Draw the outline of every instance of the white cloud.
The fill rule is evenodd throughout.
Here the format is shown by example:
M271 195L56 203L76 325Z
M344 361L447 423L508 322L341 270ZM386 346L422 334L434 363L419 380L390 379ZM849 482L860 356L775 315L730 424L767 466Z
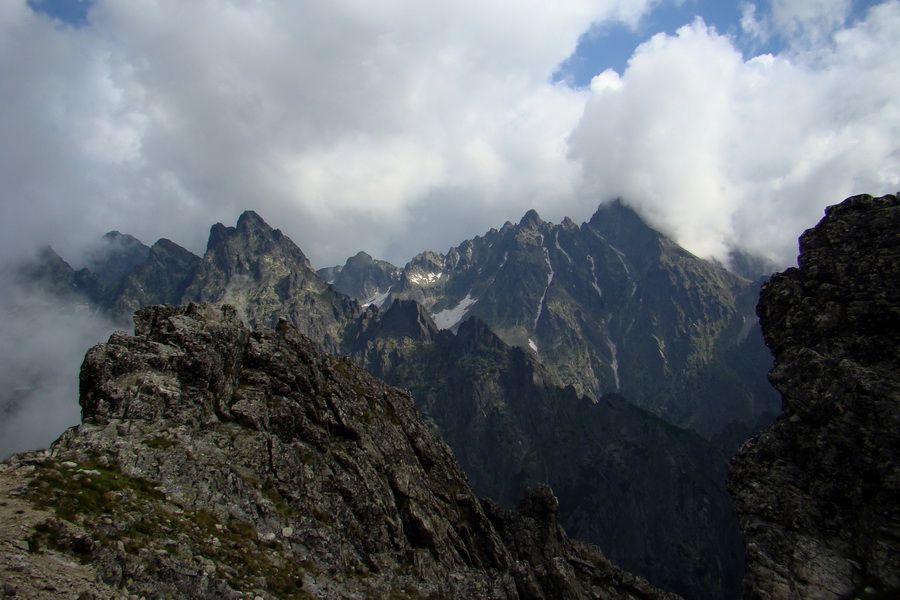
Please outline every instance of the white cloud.
M78 372L85 353L90 346L105 339L115 328L113 324L81 307L63 303L47 295L11 284L9 273L3 273L5 279L0 282L0 355L4 356L0 364L0 461L12 453L49 445L63 430L79 422L80 410L78 402Z
M486 213L524 212L523 199L550 206L570 191L573 168L565 158L565 137L580 115L585 96L548 83L555 66L574 50L578 37L599 19L636 19L650 3L619 0L573 0L563 3L443 1L424 4L398 0L373 4L350 0L322 3L228 0L202 3L173 0L96 1L91 9L88 27L72 30L30 11L23 0L0 7L0 44L4 48L0 76L23 84L4 86L0 128L18 130L0 142L8 153L26 152L18 160L29 168L0 175L6 195L4 222L26 221L25 235L9 237L2 245L15 248L32 235L68 250L115 227L151 243L162 235L201 251L208 226L215 221L233 222L241 210L252 209L291 235L317 263L343 261L365 239L374 255L393 247L396 261L423 249L399 243L423 202L451 189L468 193L460 204L487 208ZM445 222L445 246L472 235L464 219ZM45 222L59 213L66 227ZM325 231L336 223L343 231ZM380 227L380 241L370 231Z
M772 0L772 19L774 27L781 33L787 37L802 36L811 37L821 41L826 38L836 29L843 26L850 14L852 7L851 0Z
M900 185L900 106L900 79L895 75L900 53L891 39L900 23L900 4L890 1L872 11L866 19L850 29L836 31L826 51L806 52L792 48L782 56L765 55L745 60L730 38L718 34L699 20L679 30L675 36L657 35L638 49L621 76L605 72L592 83L592 95L581 121L571 136L571 156L583 163L586 193L601 197L622 196L655 224L698 255L725 258L729 248L738 247L786 263L794 261L797 235L820 219L823 207L856 193L894 193Z
M586 95L548 82L557 64L575 49L579 35L598 19L634 17L648 2L623 0L514 1L439 0L425 3L408 0L301 2L282 0L128 0L95 0L84 27L74 28L29 10L26 0L0 2L0 259L0 263L29 254L33 247L49 243L77 268L80 251L112 228L132 234L149 244L164 236L201 253L212 223L233 224L242 210L252 209L293 238L319 267L341 262L361 249L399 263L426 249L444 249L536 206L558 208L571 201L575 167L566 157L566 137L580 116ZM21 356L0 371L0 388L20 389L23 363L35 372L15 406L0 402L0 452L43 444L77 419L76 368L101 324L39 301L22 302L8 285L0 289L3 356Z

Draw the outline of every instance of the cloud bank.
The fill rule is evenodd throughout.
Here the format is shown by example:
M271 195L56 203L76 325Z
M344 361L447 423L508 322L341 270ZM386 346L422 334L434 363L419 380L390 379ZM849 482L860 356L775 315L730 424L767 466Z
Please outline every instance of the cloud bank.
M717 33L698 20L679 29L675 36L657 35L637 49L623 75L608 70L594 78L584 114L571 136L570 156L583 164L585 190L595 197L622 196L649 221L701 256L724 259L732 247L764 256L786 266L797 255L796 236L819 220L823 208L856 193L895 193L900 186L900 80L896 69L900 54L891 40L900 22L900 4L891 2L873 8L863 20L848 28L832 29L825 43L823 29L843 19L782 7L765 27L801 35L784 54L744 58L732 40Z

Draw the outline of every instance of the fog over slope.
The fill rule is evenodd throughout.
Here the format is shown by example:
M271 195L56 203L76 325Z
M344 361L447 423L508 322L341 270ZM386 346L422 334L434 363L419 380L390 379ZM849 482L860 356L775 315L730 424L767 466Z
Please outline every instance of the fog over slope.
M104 340L116 327L102 316L89 312L85 307L73 306L45 293L13 287L8 280L0 283L0 350L4 359L0 362L0 461L11 453L49 445L64 429L79 422L78 389L78 371L85 353L90 346Z

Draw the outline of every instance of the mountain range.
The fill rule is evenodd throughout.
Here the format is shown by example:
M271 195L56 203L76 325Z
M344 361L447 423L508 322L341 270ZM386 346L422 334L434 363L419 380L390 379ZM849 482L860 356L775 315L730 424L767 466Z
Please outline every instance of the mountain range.
M690 427L710 439L735 424L748 431L758 427L760 418L771 418L778 410L778 400L764 376L772 361L760 335L754 310L761 281L752 282L729 272L720 265L696 257L644 223L636 213L619 202L601 206L588 222L578 226L568 218L558 225L542 221L535 211L529 211L518 224L508 223L440 254L424 251L401 269L359 254L340 267L321 269L318 274L364 304L389 305L395 299L412 299L424 306L440 328L455 329L466 317L477 316L508 344L528 349L563 383L594 398L613 391L679 427Z
M163 238L149 248L130 236L112 232L86 267L75 271L49 248L19 272L21 277L98 308L124 323L139 307L162 303L215 302L233 304L241 318L250 325L275 326L284 318L330 353L349 357L390 384L410 390L418 409L450 445L478 493L512 507L529 484L550 483L559 495L561 521L571 536L598 544L618 564L688 598L731 597L739 590L743 562L736 520L724 487L728 455L778 412L778 396L764 381L771 362L752 310L759 285L690 254L642 222L633 211L616 202L600 208L587 224L547 224L532 210L517 224L510 223L440 254L427 251L400 268L359 253L342 266L315 271L297 244L252 212L242 214L235 227L214 224L202 258Z

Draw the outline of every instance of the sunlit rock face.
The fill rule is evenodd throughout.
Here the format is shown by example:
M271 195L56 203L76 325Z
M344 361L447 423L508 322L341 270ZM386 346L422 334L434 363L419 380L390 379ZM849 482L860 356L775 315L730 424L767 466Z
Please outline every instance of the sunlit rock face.
M896 598L900 591L900 200L891 195L878 198L858 195L828 209L821 222L801 236L799 266L774 276L764 287L758 309L766 342L776 359L769 379L782 394L784 413L773 425L744 444L732 464L729 483L742 526L748 561L744 585L744 597L778 600L872 597Z

